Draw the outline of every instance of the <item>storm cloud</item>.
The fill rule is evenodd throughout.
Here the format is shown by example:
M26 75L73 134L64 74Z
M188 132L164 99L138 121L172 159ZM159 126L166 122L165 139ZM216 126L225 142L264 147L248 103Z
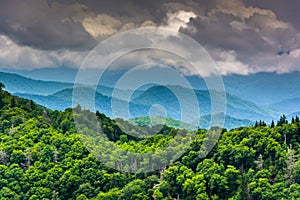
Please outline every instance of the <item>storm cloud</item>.
M300 60L300 24L298 23L300 4L297 0L282 1L278 0L205 0L201 1L191 0L186 1L158 0L151 1L145 0L102 1L82 0L28 0L24 1L10 0L2 0L0 4L0 67L10 67L25 69L66 66L71 67L79 67L85 56L100 42L117 33L139 27L162 27L187 34L205 47L217 64L222 74L248 74L260 72L271 72L284 73L296 71L300 71L298 64Z

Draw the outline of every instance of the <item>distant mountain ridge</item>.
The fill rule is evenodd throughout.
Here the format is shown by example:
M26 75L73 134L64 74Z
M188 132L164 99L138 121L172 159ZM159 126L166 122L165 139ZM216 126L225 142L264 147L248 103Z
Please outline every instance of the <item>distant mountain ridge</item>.
M230 116L240 119L249 119L251 120L262 119L270 121L272 117L278 116L278 113L270 108L259 106L253 103L239 98L230 94L226 93L226 107L227 105L226 113ZM165 87L161 86L155 86L150 88L143 93L137 98L132 101L136 104L150 105L159 104L165 107L175 110L179 110L180 108L179 103L185 103L188 101L180 102L176 101L176 97L171 91ZM219 95L221 97L216 99L218 105L224 102L219 102L222 98L222 92L202 90L189 91L189 89L183 88L179 86L169 86L169 88L176 88L176 90L184 94L191 95L194 91L198 101L201 115L207 115L211 113L211 97L210 93L214 93L214 97ZM187 103L193 103L192 101Z
M170 127L177 128L184 128L189 129L189 127L194 128L192 125L171 118L167 118L153 117L152 118L148 117L139 117L131 120L134 124L141 125L146 125L151 126L153 122L151 120L155 121L156 124L161 124L158 122L164 123L168 126ZM254 125L254 122L250 120L244 119L239 119L225 115L221 113L218 113L218 118L223 117L225 118L224 125L225 128L229 130L238 127L250 126ZM199 122L194 124L199 124L198 128L207 129L210 127L211 115L203 115L199 120Z
M178 111L180 107L173 94L165 90L165 87L157 86L153 85L136 91L126 91L122 89L116 89L104 86L97 87L97 93L89 88L83 89L83 97L87 95L96 94L96 108L111 117L113 117L111 111L111 101L114 100L120 105L125 105L124 99L122 99L122 96L118 99L111 97L114 90L119 94L130 92L134 95L131 97L130 110L131 118L149 115L150 105L157 104L167 107L170 112L168 116L175 119L179 119ZM64 110L64 109L72 106L72 93L73 83L67 83L48 81L43 81L26 78L15 74L11 74L0 72L0 81L4 83L6 90L19 96L33 100L42 105L53 109ZM281 113L275 109L265 106L260 106L250 101L243 100L237 96L226 93L227 101L227 116L236 119L248 119L249 121L264 120L269 123L271 119L276 120ZM206 90L194 90L200 105L200 111L202 116L209 115L211 103L210 100L210 93ZM191 92L187 89L179 86L169 86L172 87L179 87L182 93ZM86 101L82 98L82 102Z
M294 98L290 99L285 99L279 102L275 103L271 105L272 107L278 110L280 110L285 113L287 113L300 112L300 98Z
M300 98L300 72L295 72L279 74L268 72L262 72L260 73L245 75L239 75L235 74L227 75L222 77L226 91L230 94L237 96L242 99L245 99L259 105L264 105L269 106L273 104L287 99ZM40 80L48 80L64 82L74 82L76 78L77 68L59 67L57 68L46 68L31 70L0 69L1 71L18 74L22 76ZM114 87L115 83L122 76L123 70L115 70L113 71L108 71L103 78L105 80L100 84L110 87ZM197 76L189 76L186 77L193 87L198 90L207 90L204 79ZM99 73L99 70L89 70L89 77L96 78Z
M238 75L234 75L224 76L223 79L225 86L226 91L243 99L246 99L261 105L271 105L278 102L283 101L287 99L300 98L300 72L295 72L293 73L284 74L268 73L261 73L253 74L246 76Z
M15 74L0 72L0 80L5 86L5 88L8 92L13 93L25 93L30 94L45 95L49 95L64 89L68 88L72 88L74 84L70 83L57 82L51 81L46 81L36 80L28 78Z

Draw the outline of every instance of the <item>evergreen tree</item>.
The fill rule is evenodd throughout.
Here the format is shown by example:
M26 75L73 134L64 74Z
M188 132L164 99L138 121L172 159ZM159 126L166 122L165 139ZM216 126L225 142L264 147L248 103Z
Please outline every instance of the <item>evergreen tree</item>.
M30 99L30 109L33 110L35 109L35 104L32 99L31 101Z
M293 117L296 124L288 124L285 115L279 120L282 127L276 127L273 120L270 127L258 128L248 127L222 132L221 137L216 140L216 144L206 158L198 158L203 151L202 146L207 140L207 130L198 130L191 144L184 154L174 163L165 164L164 160L175 151L167 152L162 148L174 139L174 133L179 130L166 127L159 133L147 138L138 139L127 134L118 129L115 121L97 112L98 117L97 126L105 131L100 134L92 124L89 117L84 117L81 113L88 113L90 117L96 114L86 110L75 113L85 122L82 128L88 133L97 133L90 137L81 137L75 128L71 109L60 111L45 110L36 104L33 109L29 109L30 101L15 98L15 109L10 108L12 96L7 92L1 91L5 103L0 113L0 199L92 199L99 200L114 199L118 200L123 199L234 199L300 199L300 161L298 161L300 141L299 132L299 117ZM115 150L104 149L112 143L124 150L140 153L150 152L159 153L152 158L154 163L163 163L161 170L143 173L131 174L116 169L130 169L141 167L141 161ZM106 158L105 162L99 161L92 153L88 151L89 145L97 145L92 149L99 157ZM116 168L112 169L105 165L112 156ZM261 120L256 122L256 127L265 126L265 122ZM99 136L104 134L114 139L108 140ZM121 157L124 160L131 160L130 164L120 161ZM82 143L82 138L87 140L88 146ZM138 130L138 126L130 124L132 128ZM293 144L294 149L286 144Z
M288 123L287 119L285 115L282 115L277 123L277 126L282 126L284 124L288 124Z
M0 110L4 105L3 99L4 97L3 92L3 88L5 88L4 84L0 82Z
M298 116L296 116L295 119L295 123L299 123L300 121Z
M275 126L275 124L273 120L272 119L271 126L269 127L274 128Z
M16 99L15 98L17 97L13 96L11 99L11 103L10 104L11 108L17 107L16 106Z

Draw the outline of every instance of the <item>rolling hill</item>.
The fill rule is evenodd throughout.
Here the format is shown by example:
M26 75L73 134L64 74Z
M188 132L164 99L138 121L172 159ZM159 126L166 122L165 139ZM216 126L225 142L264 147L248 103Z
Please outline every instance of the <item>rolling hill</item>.
M247 75L248 76L234 74L222 76L225 87L227 93L237 96L242 99L250 101L256 104L269 106L273 104L287 99L300 98L300 73L296 72L280 74L263 72L265 73L259 73ZM60 67L58 68L45 68L28 71L24 70L2 69L1 70L6 72L19 74L19 75L33 79L46 80L65 82L65 81L74 82L77 73L77 69L64 67ZM122 70L117 71L108 71L101 85L104 85L108 87L113 87L117 81L123 74ZM188 76L187 79L196 90L206 90L207 88L203 79L202 79L197 76ZM98 75L97 71L90 70L89 77L94 77ZM18 93L23 91L14 91ZM85 83L89 83L88 79ZM28 93L27 91L22 93Z
M226 114L235 118L241 119L245 119L254 120L261 119L269 121L274 117L278 116L277 112L269 108L263 106L259 106L251 102L241 99L236 96L231 95L227 93L226 96ZM189 102L190 98L186 98L183 102L179 102L176 97L171 90L165 87L159 86L154 86L147 90L137 98L132 101L136 104L149 105L159 104L171 110L178 115L171 116L176 119L180 115L179 111L180 107L179 103L188 104L188 105L194 102ZM210 92L206 90L195 90L195 94L199 103L199 108L202 115L207 115L211 113L211 101ZM169 86L169 88L175 90L183 96L188 96L193 94L193 91L179 86ZM222 100L221 96L223 95L221 92L211 91L216 97L220 96L221 97L216 99L217 105L222 103L221 100Z
M78 88L80 96L77 100L83 108L94 110L93 106L90 105L86 98L95 95L96 103L95 108L110 117L121 117L127 119L138 118L144 116L149 116L149 111L152 105L158 104L165 108L167 117L176 120L182 120L181 115L180 105L175 95L165 87L159 86L153 86L140 94L132 98L129 104L125 101L106 96L89 88ZM235 127L251 125L253 121L261 119L264 120L271 120L275 112L273 110L261 107L249 102L242 100L237 97L227 94L227 112L225 118L225 123L224 127L231 129ZM72 107L72 97L73 89L65 89L50 95L45 96L41 95L23 94L17 93L16 95L25 98L31 99L44 106L52 109L63 110L66 108ZM210 108L211 104L210 99L210 95L208 91L197 90L195 93L200 104L201 124L201 128L208 128L210 119ZM193 91L177 86L169 86L170 88L175 87L183 94L188 94ZM189 98L186 97L183 102L187 107L191 103ZM127 104L128 104L130 115L127 115L127 110L119 108L125 108ZM116 112L112 113L111 104L114 100L114 107Z
M73 87L73 83L68 83L49 81L43 81L26 78L16 74L12 74L8 73L0 72L0 81L5 85L5 89L9 92L14 94L15 93L38 94L36 95L49 95L64 89Z
M176 119L181 119L180 105L175 95L165 87L153 85L148 86L144 88L140 88L134 92L121 89L115 89L101 85L97 88L96 99L96 109L102 111L110 117L114 117L110 107L112 99L121 109L127 104L123 97L128 92L132 92L131 101L129 105L130 116L126 115L125 111L119 111L122 113L114 113L114 116L122 116L125 118L132 118L149 115L149 109L156 104L162 105L168 111L167 116ZM0 72L0 79L6 87L6 90L19 96L33 100L40 104L52 109L63 110L68 107L72 107L72 83L68 83L49 81L41 81L23 77L19 75ZM273 107L261 106L249 101L242 99L237 96L226 93L226 115L236 119L247 119L251 121L260 120L264 120L268 123L273 119L277 119L277 116L283 113L288 115L286 107L271 106ZM206 90L194 90L199 104L201 117L202 116L211 114L211 104L210 93ZM85 105L86 108L90 108L85 99L89 95L94 95L95 93L91 88L82 85L82 93L81 104ZM169 86L172 90L172 88L178 91L181 96L188 96L193 93L193 91L179 86ZM189 98L184 97L182 103L185 107L190 107L191 103ZM215 95L220 97L224 94L214 91L210 91ZM113 91L119 94L117 99L111 97L113 92ZM292 104L289 111L292 111L296 104ZM218 98L217 99L217 104L221 103Z

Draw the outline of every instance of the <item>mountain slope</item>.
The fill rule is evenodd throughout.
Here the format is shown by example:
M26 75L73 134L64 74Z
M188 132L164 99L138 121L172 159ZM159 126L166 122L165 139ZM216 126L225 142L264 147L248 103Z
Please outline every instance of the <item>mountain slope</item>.
M294 72L292 73L279 74L273 73L259 73L247 75L228 75L222 77L225 86L226 92L260 105L270 105L284 100L285 99L300 98L300 72ZM2 69L2 71L6 71L10 73L15 73L34 79L65 81L75 82L74 81L76 77L77 69L61 67L59 68L49 68L27 71L8 69ZM111 71L106 73L101 85L104 85L113 88L118 79L122 76L124 72L120 71ZM189 77L186 77L194 88L198 90L206 90L207 88L203 79L196 76ZM96 77L99 72L91 70L89 73L89 77ZM22 92L21 90L16 92Z
M73 102L75 107L78 103L85 109L94 110L94 105L90 105L89 99L95 98L95 108L110 117L121 117L126 118L126 112L112 112L111 102L113 101L116 106L115 110L119 111L118 107L123 107L129 103L125 101L113 98L103 95L99 92L95 92L92 88L81 87L77 88L78 98ZM73 107L72 97L73 93L73 89L64 89L60 91L50 95L36 95L32 94L16 93L17 96L34 100L37 103L54 110L62 110ZM142 115L145 116L148 114L149 106L141 105L136 105L130 102L129 107L131 116L128 116L128 118L132 118L137 117Z
M64 89L73 87L73 83L66 83L50 81L42 81L26 78L16 74L12 74L0 72L0 78L1 82L5 85L5 89L11 93L23 93L32 94L45 95L49 95Z
M110 117L119 117L127 119L151 115L151 107L157 104L165 108L166 116L175 120L184 120L181 115L181 111L180 106L185 106L189 109L192 102L190 102L190 98L186 98L194 91L177 86L168 86L171 88L176 88L177 92L184 96L183 101L180 105L175 95L168 88L160 86L153 86L131 100L129 105L127 101L113 98L104 95L89 88L78 88L79 96L78 103L84 108L94 110L93 105L89 105L86 97L95 98L96 99L95 104L96 109ZM273 110L258 106L250 102L244 101L237 97L227 94L227 110L225 118L225 123L224 127L232 129L231 128L253 124L252 121L259 120L266 120L267 122L273 119L274 112ZM51 95L45 96L41 95L17 94L19 96L26 98L32 99L38 103L52 109L63 110L68 107L72 107L72 89L65 89ZM204 122L203 128L208 128L208 116L211 111L210 93L207 91L196 90L195 92L200 108L200 113ZM187 110L185 114L185 119L195 119L194 110ZM159 108L154 115L159 116L161 113ZM215 92L215 96L223 95L214 91L210 92ZM127 112L126 106L128 106L130 116ZM221 103L219 99L217 97L217 103Z
M253 102L257 104L268 105L281 101L285 99L300 98L300 72L295 72L293 73L282 74L268 73L259 73L246 76L236 75L224 76L223 79L225 85L226 91L243 99L246 99Z
M47 110L31 101L13 96L2 90L0 85L0 192L0 199L92 199L97 200L112 199L116 200L133 199L206 199L213 197L217 199L245 199L245 194L252 199L300 199L300 161L295 159L299 153L300 140L299 136L300 122L296 121L292 124L284 122L281 126L246 127L229 131L217 129L211 131L198 130L193 137L184 131L179 131L169 127L165 127L158 133L145 138L132 137L117 127L115 121L100 113L96 114L99 126L91 122L87 116L94 116L95 114L77 107L75 110L67 109L63 112ZM76 127L73 119L75 115L81 119L83 123L81 128ZM92 128L102 126L102 131ZM97 136L88 138L87 133ZM219 138L216 130L221 130ZM178 143L174 145L174 138ZM287 177L287 171L291 176Z
M286 99L279 102L275 103L271 105L274 109L280 110L283 114L290 114L294 112L300 111L300 98L294 98L290 99Z
M180 114L180 104L188 104L185 106L188 106L194 102L188 102L192 99L188 98L192 94L193 96L193 91L188 89L177 86L168 86L168 88L161 86L154 86L146 91L138 97L132 101L137 104L150 105L159 104L169 109L177 115L171 116L176 119ZM274 117L278 116L276 111L272 110L272 109L257 105L251 102L243 100L235 96L231 95L227 93L226 96L226 107L227 105L226 114L239 119L248 119L254 121L258 119L266 120L270 120ZM211 97L210 92L213 93L216 98L216 104L219 105L224 102L221 102L223 94L221 92L202 90L195 90L195 94L199 103L199 107L201 115L206 115L211 113ZM178 96L183 96L187 97L180 102L171 90L177 91L180 95Z
M56 82L35 80L27 78L14 74L0 73L0 79L5 85L7 91L18 94L19 96L35 100L38 103L53 109L64 110L64 109L72 106L72 90L73 84ZM150 107L155 104L159 104L166 108L168 116L175 119L181 119L180 106L176 96L169 90L164 87L158 86L152 86L151 88L139 89L133 92L129 108L132 115L126 117L132 118L140 116L148 116ZM227 93L227 114L232 117L239 119L248 119L253 121L261 119L267 121L274 119L287 107L280 108L279 113L267 107L257 105L249 101L246 101L236 96L231 95ZM97 88L96 99L96 108L105 112L108 116L112 117L112 113L110 107L110 102L115 99L117 103L122 109L126 103L123 98L127 91L104 86L100 86ZM195 93L200 106L200 114L205 115L210 114L211 110L210 93L205 90L196 90ZM194 93L192 91L181 87L170 86L177 90L181 96L186 96ZM180 102L186 107L190 107L191 103L189 98L183 98L183 102ZM111 98L113 92L120 94L120 99L119 99ZM214 91L210 91L217 96L222 94ZM91 96L94 92L87 88ZM296 105L293 104L290 109L291 111ZM218 98L217 99L217 104L221 103ZM124 115L124 111L118 115ZM84 97L87 95L83 92L83 97ZM82 98L83 103L86 99Z
M130 120L134 123L140 125L153 125L153 120L155 125L156 124L164 124L170 127L176 128L180 128L191 129L191 130L195 129L195 127L187 123L181 122L181 121L170 118L156 117L140 117ZM229 116L228 115L224 116L224 114L218 113L216 117L219 118L221 117L225 117L224 128L228 130L239 127L243 127L250 126L254 125L254 122L246 119L239 119ZM199 124L198 128L205 129L209 129L210 127L211 115L205 115L200 118L198 123L193 123L194 125Z

